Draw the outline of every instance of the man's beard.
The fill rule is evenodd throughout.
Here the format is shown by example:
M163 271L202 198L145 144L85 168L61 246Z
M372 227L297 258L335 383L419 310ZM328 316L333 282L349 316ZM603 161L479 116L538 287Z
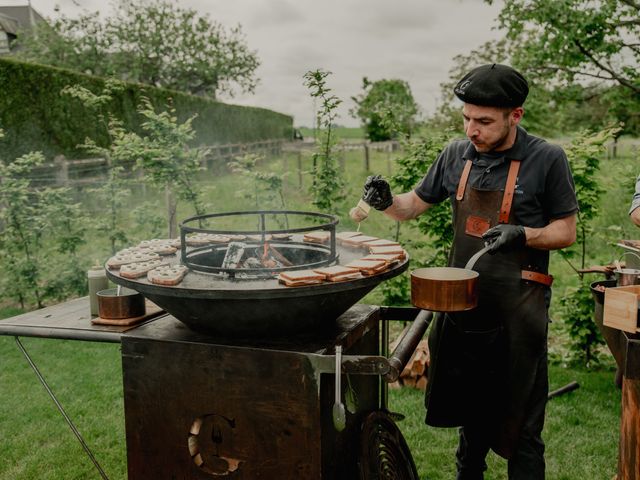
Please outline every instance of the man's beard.
M481 147L474 145L475 149L480 153L486 153L490 152L495 151L501 147L505 144L510 132L510 128L509 123L506 123L503 131L503 135L496 141L489 144L483 143Z

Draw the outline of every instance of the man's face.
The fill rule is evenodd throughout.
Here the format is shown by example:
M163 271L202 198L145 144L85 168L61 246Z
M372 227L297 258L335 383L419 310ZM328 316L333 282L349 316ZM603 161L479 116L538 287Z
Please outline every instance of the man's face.
M521 107L510 109L482 106L465 103L463 109L464 127L466 135L472 143L477 151L481 153L505 150L511 147L515 139L516 127L522 117L523 111Z

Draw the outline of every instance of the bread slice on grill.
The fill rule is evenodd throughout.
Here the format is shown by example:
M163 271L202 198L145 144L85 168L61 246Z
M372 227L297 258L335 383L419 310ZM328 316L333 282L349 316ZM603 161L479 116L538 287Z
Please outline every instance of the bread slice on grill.
M369 247L378 247L387 246L400 247L399 243L394 241L383 239L376 239L376 240L365 242L365 245Z
M128 264L146 262L161 259L158 254L145 250L134 251L133 249L128 249L125 251L121 251L114 256L107 260L106 264L109 269L118 269L122 266Z
M231 240L229 236L226 236L217 234L199 233L195 233L187 236L185 240L188 246L204 246L212 244L222 244L227 243Z
M279 273L278 278L279 283L283 284L286 286L294 286L313 285L322 283L324 279L324 275L319 274L310 269L300 270L286 271Z
M328 243L330 239L331 233L328 231L315 231L311 232L304 233L303 239L305 242L318 243Z
M324 275L326 280L329 281L334 282L351 280L361 278L359 271L340 265L334 265L336 266L326 267L314 269L316 273Z
M134 263L122 265L119 272L119 275L124 278L135 279L147 275L148 272L161 265L162 265L162 260L150 260L152 261L144 262Z
M346 267L358 270L361 274L369 276L378 273L387 269L389 264L383 260L375 261L355 260L350 262L345 265Z
M274 233L269 236L269 240L274 241L290 241L292 238L292 234L286 233Z
M336 238L337 242L341 243L343 241L352 237L363 235L359 232L355 231L348 231L346 232L342 232L336 233Z
M367 242L373 241L378 239L378 237L362 235L345 238L342 242L343 245L354 246L363 246Z
M147 249L152 252L161 255L170 255L175 253L179 247L175 246L173 240L169 239L152 239L150 240L144 240L139 243L137 247Z
M398 254L371 254L359 259L362 261L385 261L388 265L392 265L399 262L400 259Z
M406 257L406 253L401 246L374 246L369 248L369 252L372 254L388 254L397 255L399 259L403 259Z
M158 285L173 286L178 285L189 271L188 267L181 265L162 265L148 272L147 277L150 282Z

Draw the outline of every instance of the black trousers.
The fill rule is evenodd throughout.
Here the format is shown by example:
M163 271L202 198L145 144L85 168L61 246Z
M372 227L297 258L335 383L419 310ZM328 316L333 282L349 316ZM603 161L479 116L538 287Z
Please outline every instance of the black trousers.
M544 418L548 392L547 355L539 361L535 387L528 404L525 420L515 452L508 460L508 480L541 480L545 478L544 444L541 435L544 424ZM488 420L481 420L476 423L465 425L459 429L459 443L456 455L456 463L458 471L457 480L484 480L483 472L488 468L485 460L490 448L490 440L495 423Z

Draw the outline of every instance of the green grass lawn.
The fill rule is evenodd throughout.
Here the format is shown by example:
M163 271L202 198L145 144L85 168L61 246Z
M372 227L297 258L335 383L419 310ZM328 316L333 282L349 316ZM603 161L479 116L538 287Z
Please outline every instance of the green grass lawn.
M11 339L0 336L0 480L39 479L98 479L98 474ZM126 478L126 463L120 354L118 345L42 339L23 339L24 343L112 480ZM573 380L580 382L581 389L550 401L544 435L547 443L548 480L609 480L615 475L620 406L620 392L614 388L611 361L606 359L601 370L587 370L555 364L550 369L551 389L557 388ZM432 480L453 478L457 431L428 428L424 424L423 392L404 389L390 391L390 408L408 416L400 425L422 476ZM593 263L610 261L622 253L612 245L620 238L638 238L627 217L631 171L638 168L631 151L622 157L603 161L604 192L601 218L590 239L595 253ZM371 173L392 174L394 167L392 154L371 150L370 171L365 171L363 150L339 153L344 175L346 199L340 206L338 230L351 230L357 228L346 213L358 200L365 177ZM272 200L256 203L251 186L246 180L229 175L204 174L198 181L207 188L208 211L223 211L279 208ZM264 163L261 168L283 173L286 208L310 210L309 195L311 161L309 152L302 154L302 169L298 173L296 152ZM553 315L558 300L567 286L577 283L577 277L558 255L552 254L551 269L556 278L552 308L553 321L550 331L551 353L562 359L568 343L562 320ZM396 231L396 223L374 211L362 225L363 233L391 239ZM109 257L108 243L100 235L90 231L90 240L81 252L88 262ZM487 480L506 479L506 463L492 454ZM131 198L131 204L151 201L162 215L162 196L148 189L146 197ZM97 205L86 192L78 191L78 198L92 214L100 214L105 206ZM132 222L130 233L132 244L149 236ZM0 304L0 318L20 313L15 304ZM364 303L383 304L383 297L378 287L364 299ZM180 204L177 218L182 219L193 214L188 206Z
M99 479L97 472L23 357L12 338L0 336L0 459L0 480ZM22 338L22 342L40 369L50 386L89 445L110 479L126 479L126 454L120 352L119 345L73 341ZM589 371L552 365L550 371L551 390L575 380L581 385L578 390L550 400L544 434L547 447L548 480L611 479L616 471L620 394L613 384L613 369ZM399 423L422 478L448 480L454 478L454 454L457 442L456 429L436 429L424 425L423 392L406 388L390 391L389 408L406 415L406 419ZM488 479L506 479L506 461L490 453Z
M617 471L617 455L620 406L620 392L613 384L614 370L588 371L551 365L549 374L551 391L576 379L581 388L570 393L551 399L548 406L543 436L546 446L547 480L611 479ZM455 478L455 452L458 440L457 429L438 429L424 426L423 393L412 389L403 389L390 392L391 408L408 415L399 425L409 445L421 477L431 480L449 480ZM488 465L487 480L498 480L507 479L505 460L491 452L487 460Z

